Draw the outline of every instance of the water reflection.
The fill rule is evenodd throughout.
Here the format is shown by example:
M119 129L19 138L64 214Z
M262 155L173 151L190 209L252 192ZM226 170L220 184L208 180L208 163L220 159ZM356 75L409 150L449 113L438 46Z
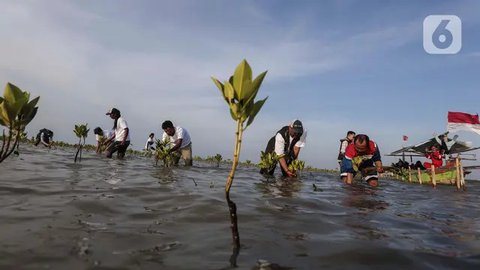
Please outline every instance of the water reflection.
M151 174L151 176L160 180L159 183L164 184L166 184L171 183L176 181L176 176L174 171L172 168L156 166L153 170Z
M354 269L358 268L397 269L407 267L415 269L477 269L480 262L480 221L479 214L480 182L471 181L468 192L457 192L454 188L440 186L436 188L385 181L378 189L371 188L361 182L349 187L338 180L338 176L318 173L302 175L301 180L277 178L262 182L257 170L251 167L239 170L234 189L235 200L239 208L239 222L242 251L230 249L231 237L228 221L228 208L224 201L223 184L228 173L228 168L213 168L208 164L187 168L180 167L170 168L156 167L146 159L108 160L91 154L78 165L73 165L72 154L61 150L49 153L44 149L32 148L31 152L22 151L25 162L15 158L6 160L0 168L0 203L3 207L0 213L0 225L6 233L0 234L0 263L2 269L67 269L188 269L282 269ZM113 186L105 180L113 180Z
M350 186L345 186L345 196L343 200L343 205L348 207L352 207L362 211L369 210L374 210L372 211L380 210L384 210L388 207L388 203L384 201L379 199L378 192L382 192L376 188L372 188L367 186L359 185L352 185Z
M265 195L270 195L274 197L293 197L299 192L300 192L303 186L303 182L299 179L283 178L277 179L268 179L265 181L260 182L255 184L255 188L259 191Z
M374 240L384 239L388 237L387 233L382 230L374 220L375 215L382 211L386 210L388 206L388 203L380 199L378 193L383 192L375 188L368 187L360 184L349 186L345 186L345 196L343 200L343 205L356 210L350 214L346 220L346 225L356 234L359 239Z

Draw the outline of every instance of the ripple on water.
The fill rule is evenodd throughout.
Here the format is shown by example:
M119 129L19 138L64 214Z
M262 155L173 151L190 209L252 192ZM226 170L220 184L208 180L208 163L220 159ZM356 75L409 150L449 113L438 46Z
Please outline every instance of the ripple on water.
M147 158L106 159L86 151L81 164L74 164L72 149L47 150L22 145L23 150L20 157L10 158L1 164L0 210L0 268L5 269L69 269L227 269L233 260L242 269L352 269L476 269L480 263L479 251L480 247L480 184L470 181L468 192L458 192L450 187L440 186L435 188L381 179L379 188L373 189L360 182L352 186L345 186L336 175L317 173L303 173L300 180L294 181L279 178L266 180L255 167L241 167L237 172L231 192L231 199L236 203L242 247L237 257L231 248L231 235L228 208L224 196L224 186L229 170L229 166L197 162L194 167L161 168Z

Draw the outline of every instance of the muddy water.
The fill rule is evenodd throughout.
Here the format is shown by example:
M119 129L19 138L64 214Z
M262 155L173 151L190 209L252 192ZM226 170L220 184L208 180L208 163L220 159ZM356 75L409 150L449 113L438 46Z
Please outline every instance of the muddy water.
M235 260L232 254L228 212L223 191L229 168L206 163L196 163L194 167L166 169L153 166L153 162L145 158L129 157L125 160L108 160L87 152L81 164L73 164L73 150L49 150L24 146L20 156L7 159L0 166L0 269L230 269L234 260L239 269L480 269L480 182L468 181L468 192L458 192L452 187L443 186L433 189L429 187L382 180L380 188L372 189L360 183L351 187L344 186L336 176L318 173L304 173L299 181L294 182L278 179L266 181L254 168L239 168L232 190L232 199L237 203L242 247Z

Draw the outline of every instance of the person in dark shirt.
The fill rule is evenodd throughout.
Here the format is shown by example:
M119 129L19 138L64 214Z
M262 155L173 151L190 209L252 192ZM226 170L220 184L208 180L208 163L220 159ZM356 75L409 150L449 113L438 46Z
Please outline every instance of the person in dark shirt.
M53 137L54 133L51 130L44 128L40 130L39 131L36 136L36 140L34 144L36 147L40 143L46 147L51 147L53 143Z

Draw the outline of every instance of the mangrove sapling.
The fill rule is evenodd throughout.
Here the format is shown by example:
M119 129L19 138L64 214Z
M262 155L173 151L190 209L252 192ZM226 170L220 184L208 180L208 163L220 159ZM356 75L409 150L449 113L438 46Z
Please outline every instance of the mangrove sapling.
M224 99L227 103L229 107L231 117L237 123L236 131L236 135L233 160L232 167L228 176L225 188L225 196L229 207L231 224L232 236L234 247L234 253L239 250L240 242L237 220L236 205L230 198L229 194L235 174L236 169L238 165L241 147L243 133L249 125L253 122L255 117L262 107L268 97L264 99L255 102L255 98L267 71L260 74L252 81L252 71L246 60L242 60L229 80L222 83L218 80L212 77L215 84L219 89Z
M216 162L218 168L220 165L220 163L223 159L222 155L217 153L214 157L214 158Z
M262 151L261 152L260 161L258 165L261 169L266 169L264 170L269 171L273 169L278 161L278 157L275 152L271 153L266 153Z
M170 167L173 165L175 157L175 153L174 153L170 151L171 147L171 144L169 140L165 140L163 141L157 138L156 143L156 147L154 153L155 160L157 166L159 160L162 160L164 167Z
M107 136L103 135L99 135L98 138L98 150L96 147L95 149L98 154L100 154L107 150L110 145L110 141L111 142Z
M301 171L303 170L305 166L305 162L300 160L296 160L295 158L288 166L288 169L298 176L297 172Z
M75 125L75 129L73 130L75 134L79 139L79 144L78 142L77 151L74 160L75 164L77 162L77 158L79 155L79 162L81 162L83 147L85 144L85 140L88 135L89 129L87 128L88 124L82 124L80 125ZM83 142L82 144L82 140L83 138Z
M0 98L0 125L5 126L8 130L8 134L5 136L5 130L2 131L3 137L0 150L0 163L14 152L18 147L19 142L25 129L28 124L36 115L38 108L36 106L39 100L39 97L30 100L30 93L23 91L19 88L11 83L7 83L4 92L4 96Z

